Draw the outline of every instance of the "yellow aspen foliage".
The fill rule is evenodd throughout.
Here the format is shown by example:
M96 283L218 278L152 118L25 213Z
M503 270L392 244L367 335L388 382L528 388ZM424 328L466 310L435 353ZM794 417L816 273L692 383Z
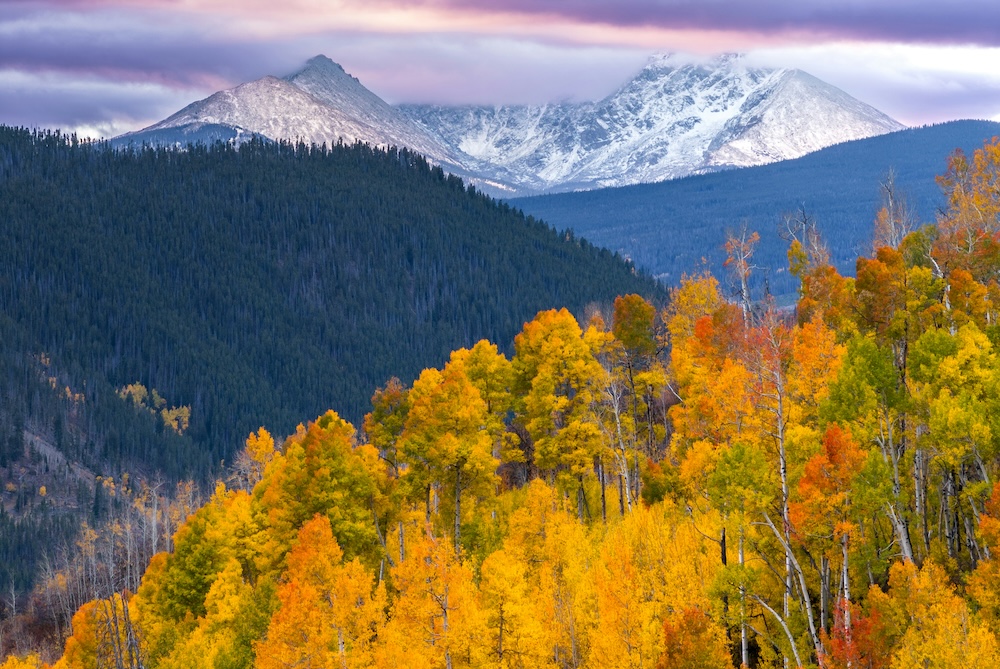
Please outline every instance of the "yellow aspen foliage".
M412 490L421 496L428 511L431 505L428 497L433 487L440 491L440 515L438 529L450 532L456 551L461 548L461 528L463 520L470 515L479 499L495 493L497 460L494 456L494 442L489 430L490 418L486 404L479 391L462 369L462 363L449 363L443 370L425 369L414 383L409 395L411 406L401 441L401 448L410 466L405 476Z
M671 371L675 391L680 402L669 409L674 428L671 446L676 458L683 459L687 447L696 440L706 439L718 445L728 444L746 430L748 416L753 409L749 389L752 385L751 371L736 353L744 327L739 311L733 305L725 305L718 299L717 286L709 276L684 283L676 296L683 302L673 306L667 317L668 329L671 333Z
M21 657L11 655L0 665L0 669L41 669L45 666L41 661L37 654L33 653Z
M263 426L255 433L251 432L246 441L246 447L249 454L253 460L262 466L266 466L273 458L275 450L275 443L271 434Z
M593 558L593 545L582 522L567 509L570 502L543 481L536 480L529 484L525 504L511 515L509 532L503 548L527 566L526 577L533 596L536 615L541 622L550 661L558 665L581 666L589 654L590 639L597 624L596 602L590 571Z
M241 617L252 596L252 588L243 581L243 570L236 558L231 558L213 583L206 598L206 615L198 620L196 628L185 638L174 643L172 651L157 665L162 669L183 669L187 667L204 667L208 669L220 666L242 666L232 659L240 653L237 647L237 634Z
M594 408L604 372L591 351L576 320L566 309L540 312L515 338L516 355L513 361L516 395L521 398L524 424L535 446L535 461L540 468L557 474L565 487L581 495L583 490L582 479L592 472L594 457L602 448L602 434Z
M189 425L191 411L190 407L184 406L167 409L163 408L160 412L164 425L179 434L183 434L187 429Z
M981 277L995 271L997 244L996 234L1000 226L1000 190L997 186L1000 181L1000 139L994 137L991 142L987 142L970 157L959 149L949 158L947 173L936 178L948 201L948 207L938 222L939 234L933 249L933 255L939 264L948 270L958 267L970 270L974 276Z
M892 656L891 669L909 669L913 667L932 669L962 669L970 667L1000 667L1000 644L984 622L971 612L966 602L956 594L945 571L929 560L919 570L912 562L898 563L892 567L890 574L889 609L901 635L898 646Z
M413 662L406 661L406 666L428 666L449 668L485 666L487 649L482 642L486 635L470 569L459 561L450 543L427 533L411 532L405 559L392 570L392 579L397 591L391 620L387 626L387 642L400 644L407 657L414 657ZM375 653L384 658L389 651L383 649Z
M72 633L65 643L63 656L55 666L61 669L98 669L108 665L127 666L137 666L141 661L140 634L130 617L134 608L127 602L126 598L116 593L107 599L92 600L81 606L72 618Z
M461 369L470 381L479 391L480 396L486 404L487 412L492 416L501 416L509 411L512 402L511 387L513 380L513 369L511 363L499 350L497 345L482 339L470 349L460 349L453 352L450 357L449 364Z
M652 666L665 652L664 620L691 607L703 612L711 609L710 589L721 568L716 543L708 541L697 531L688 517L664 503L653 509L639 507L604 536L593 571L599 619L592 642L589 667L639 668ZM718 624L709 619L704 625L704 642L722 633ZM718 523L712 517L699 515L698 522L706 528Z
M119 390L119 396L123 398L132 401L135 405L144 406L148 396L148 392L145 386L139 383L132 384L128 384Z
M700 275L682 277L680 287L671 291L671 301L664 317L671 340L675 347L679 341L686 340L693 336L695 322L703 316L710 316L724 304L719 291L718 281L707 272Z
M523 669L552 666L541 621L538 616L527 579L527 566L513 554L503 549L488 556L481 566L480 596L486 634L485 641L488 653L488 666L500 669Z
M716 361L706 361L692 368L692 373L680 387L682 402L671 407L670 414L674 427L671 445L675 457L683 461L690 456L702 461L706 456L713 457L716 450L746 436L753 408L751 398L747 390L751 383L751 373L740 362L725 358L720 364ZM681 466L688 473L684 482L695 492L704 489L697 479L709 473L701 461ZM682 357L675 354L675 361Z
M410 405L408 397L409 392L398 378L392 377L384 387L376 390L371 399L373 410L364 417L363 430L371 444L385 460L392 478L398 478L401 464L397 445L403 430Z
M326 516L339 545L349 558L360 557L370 568L380 562L382 554L369 503L376 491L376 483L361 456L355 452L354 427L333 411L329 411L287 439L282 454L276 454L266 469L262 481L253 489L253 507L256 520L265 531L266 540L261 549L269 570L281 571L285 557L301 526L318 514Z
M523 462L525 458L524 452L519 448L520 440L515 433L506 429L505 420L513 407L514 399L512 392L514 377L513 364L498 349L497 345L481 339L472 349L461 349L453 352L448 365L454 365L460 368L476 388L486 405L487 419L486 428L493 441L493 455L504 462Z
M613 669L636 669L651 665L660 654L661 634L657 620L660 604L641 589L641 579L630 543L618 532L614 532L604 541L599 561L594 570L595 588L599 620L598 630L592 640L589 666Z

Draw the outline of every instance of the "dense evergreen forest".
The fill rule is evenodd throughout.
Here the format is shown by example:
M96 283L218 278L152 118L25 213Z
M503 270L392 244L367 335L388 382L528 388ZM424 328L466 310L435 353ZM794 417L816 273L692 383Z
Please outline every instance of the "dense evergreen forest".
M565 307L582 316L590 304L609 304L619 293L638 292L657 302L666 293L620 258L483 196L407 150L378 150L365 146L309 147L251 141L237 150L225 144L168 149L116 150L61 135L0 127L0 496L0 590L8 614L31 583L43 544L70 540L82 519L100 523L114 507L102 483L128 474L170 491L179 480L209 481L223 472L250 432L265 424L278 434L292 434L301 420L332 407L359 423L372 388L394 375L409 381L456 349L488 337L509 352L515 333L542 308Z
M872 250L856 259L856 279L838 274L814 224L795 228L788 250L789 270L801 283L794 313L744 289L733 302L709 273L684 278L663 309L631 293L580 322L566 309L541 311L516 335L511 357L486 340L453 352L443 365L425 369L411 385L393 379L375 391L360 429L328 410L280 443L263 427L249 436L236 466L203 504L188 486L168 499L121 480L104 485L119 507L112 527L84 534L77 557L52 566L25 619L64 631L62 649L32 647L32 630L16 630L5 669L123 667L365 667L694 669L708 667L813 667L825 669L959 669L1000 666L1000 243L1000 139L969 155L955 153L940 180L948 204L937 224L914 230L890 202L874 218ZM736 283L749 286L754 234L727 243Z

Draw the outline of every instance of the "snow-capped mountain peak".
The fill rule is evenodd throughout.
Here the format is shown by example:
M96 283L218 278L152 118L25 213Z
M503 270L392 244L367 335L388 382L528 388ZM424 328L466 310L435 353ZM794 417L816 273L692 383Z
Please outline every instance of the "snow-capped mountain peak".
M175 141L178 136L239 137L255 134L270 138L325 143L364 141L374 145L407 147L483 186L507 195L583 189L655 181L729 167L746 166L797 157L835 143L902 129L899 123L832 86L798 70L753 68L740 53L699 60L670 53L654 55L637 75L601 101L524 106L479 106L389 105L331 59L321 55L310 59L302 70L281 79L269 76L217 93L144 130L118 139L120 143Z
M721 168L748 166L797 157L835 143L881 134L904 126L833 87L797 70L753 68L741 54L727 54L703 61L675 54L656 54L637 75L601 101L581 104L504 107L460 107L404 106L404 111L444 142L467 153L476 162L473 171L490 174L494 180L508 179L520 193L575 190L658 181Z

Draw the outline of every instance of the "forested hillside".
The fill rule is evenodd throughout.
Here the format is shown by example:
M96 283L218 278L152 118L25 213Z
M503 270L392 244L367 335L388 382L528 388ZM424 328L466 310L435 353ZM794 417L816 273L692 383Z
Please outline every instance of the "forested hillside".
M362 415L370 388L394 375L409 379L456 347L489 337L507 348L521 325L540 309L565 306L580 314L589 302L611 301L617 293L636 291L655 297L657 288L608 253L576 240L569 243L545 226L475 193L408 152L380 152L361 146L322 149L249 143L238 151L223 145L180 151L113 152L52 137L4 128L0 145L0 210L5 244L0 245L0 299L26 353L44 354L75 383L106 381L114 390L136 382L155 389L172 404L192 409L186 434L199 445L201 461L142 453L142 461L173 476L199 474L233 452L250 429L265 423L290 432L302 417L334 405L356 420Z
M279 444L263 428L248 436L239 469L199 509L175 503L168 512L122 486L134 532L93 535L78 559L55 569L36 595L40 612L73 628L54 667L497 667L604 668L799 667L892 669L1000 666L1000 325L1000 140L970 155L954 154L941 181L948 203L938 224L913 231L891 206L877 214L872 252L856 259L856 279L839 275L813 225L794 229L788 253L790 273L801 282L795 314L747 292L728 302L709 273L685 278L661 311L637 295L626 295L582 325L567 310L543 310L517 334L510 358L486 341L453 352L445 364L424 370L412 385L393 380L375 391L360 431L329 410ZM115 542L160 546L138 585L138 567ZM731 268L742 286L754 268L748 245L730 244ZM190 513L176 532L166 533L157 519ZM10 658L4 669L40 666L42 657Z
M695 273L706 267L719 274L726 256L722 243L728 231L738 230L744 223L761 234L756 256L758 287L766 287L790 305L798 283L786 270L787 240L782 238L785 216L805 214L815 220L827 242L833 264L843 274L853 274L855 256L871 247L871 224L885 194L882 185L893 172L896 198L904 200L915 222L934 223L939 209L947 205L934 178L944 169L944 157L959 147L969 153L1000 132L1000 123L984 121L957 121L928 127L912 128L873 138L839 144L796 159L763 166L690 177L661 183L512 200L512 204L561 228L570 228L593 242L626 255L638 265L670 284L676 284L684 273Z
M425 366L438 364L454 349L488 337L509 352L514 335L539 309L565 307L582 316L589 304L610 303L618 293L637 292L659 301L663 290L610 253L552 229L478 193L407 151L378 151L362 145L321 148L249 142L238 151L226 145L175 150L115 151L62 136L0 127L0 496L0 591L14 593L29 585L41 543L69 533L52 529L101 519L108 510L101 482L128 474L166 491L183 478L206 481L222 473L251 430L265 424L280 436L294 432L298 422L334 406L357 423L363 417L371 389L393 376L412 381Z

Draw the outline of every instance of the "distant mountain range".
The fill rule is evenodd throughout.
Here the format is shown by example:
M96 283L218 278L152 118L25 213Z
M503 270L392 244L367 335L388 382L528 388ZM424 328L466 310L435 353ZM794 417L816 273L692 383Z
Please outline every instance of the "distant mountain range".
M238 141L253 136L331 145L339 141L411 148L491 194L509 196L588 189L656 181L734 167L756 165L798 157L829 145L901 129L903 125L840 90L798 70L752 68L739 56L727 55L705 63L690 63L673 56L656 56L638 75L600 102L527 106L479 106L389 105L324 55L312 58L303 70L284 78L268 76L210 96L145 129L116 138L115 145L170 145L213 140Z
M762 166L688 177L667 182L509 200L512 204L560 229L570 229L594 243L621 253L668 284L676 284L684 273L692 274L707 268L720 277L725 277L723 247L727 230L737 230L744 222L762 235L755 256L757 286L790 301L798 286L787 272L787 243L777 235L783 216L804 207L806 214L814 217L829 246L832 259L842 273L853 275L857 255L870 253L874 217L880 205L880 184L892 168L898 192L907 199L916 223L933 223L944 199L934 177L945 172L947 157L958 147L970 154L992 136L1000 136L1000 123L985 121L957 121L933 126L907 129L877 137L838 144L797 159Z

